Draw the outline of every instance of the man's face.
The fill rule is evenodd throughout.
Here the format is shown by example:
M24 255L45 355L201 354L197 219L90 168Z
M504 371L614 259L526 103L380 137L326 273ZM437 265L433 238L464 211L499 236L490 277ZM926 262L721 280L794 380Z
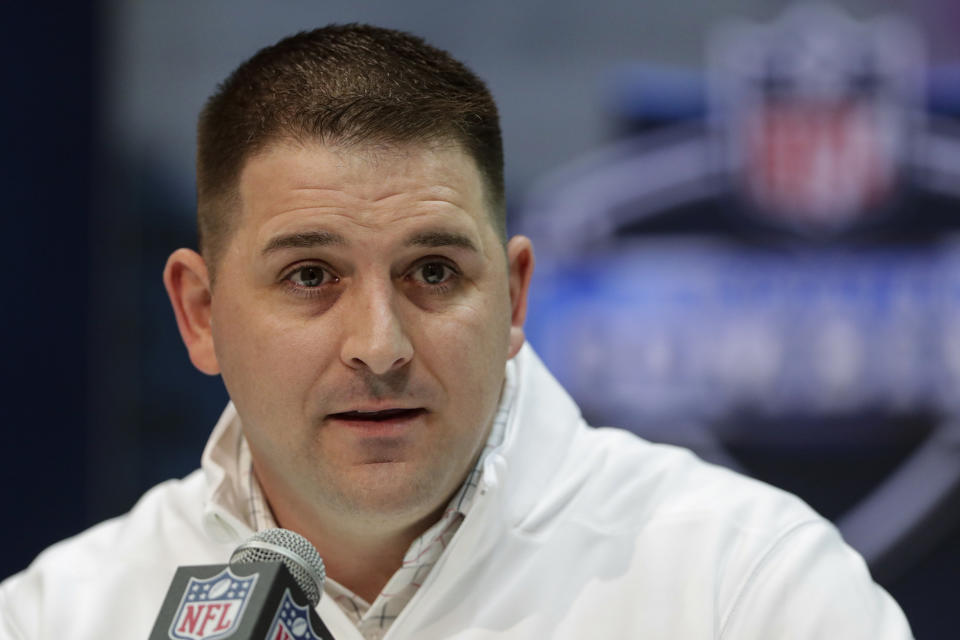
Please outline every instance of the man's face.
M285 502L288 509L312 508L328 513L421 520L436 512L461 483L485 442L503 384L505 363L521 346L527 282L532 263L528 240L515 237L505 250L491 223L480 176L473 160L458 148L418 145L383 150L279 143L248 160L239 180L239 220L219 265L208 311L216 364L241 417L259 477L272 503Z

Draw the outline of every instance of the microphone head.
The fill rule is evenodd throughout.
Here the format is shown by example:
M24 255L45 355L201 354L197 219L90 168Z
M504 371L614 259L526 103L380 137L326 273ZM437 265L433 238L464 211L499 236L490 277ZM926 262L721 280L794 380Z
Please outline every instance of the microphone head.
M259 532L238 546L234 551L229 561L230 565L258 562L282 562L305 595L312 607L316 607L322 594L325 577L325 569L323 561L316 549L307 539L295 532L280 528L275 528Z

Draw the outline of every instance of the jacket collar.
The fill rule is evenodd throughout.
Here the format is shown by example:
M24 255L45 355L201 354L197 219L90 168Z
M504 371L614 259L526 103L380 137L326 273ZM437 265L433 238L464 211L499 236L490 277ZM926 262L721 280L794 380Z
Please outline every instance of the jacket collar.
M237 544L250 537L254 532L251 523L247 521L245 503L242 493L241 473L250 472L239 468L240 454L243 436L240 421L233 403L229 402L213 430L202 455L201 466L206 482L206 496L203 523L208 535L218 542Z
M555 500L544 500L547 495L555 496L566 485L576 485L558 477L568 458L575 453L574 440L580 432L578 428L583 422L578 406L550 373L529 344L525 345L515 357L517 380L517 396L507 424L503 445L491 452L485 463L481 486L499 497L507 527L529 526L538 515L533 511L537 505L551 504Z

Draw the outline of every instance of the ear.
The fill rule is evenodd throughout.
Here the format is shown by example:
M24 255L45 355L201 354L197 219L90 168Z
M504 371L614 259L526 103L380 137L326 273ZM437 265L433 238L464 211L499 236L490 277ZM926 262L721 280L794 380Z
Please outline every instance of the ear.
M508 359L514 357L519 351L525 340L523 326L526 318L528 291L534 267L534 255L531 241L526 236L515 236L507 243L507 253L509 292L511 304L511 322Z
M211 320L211 304L212 298L207 267L203 259L197 252L181 248L171 254L164 269L163 280L175 314L178 327L191 361L198 370L209 375L217 375L220 371L214 350Z

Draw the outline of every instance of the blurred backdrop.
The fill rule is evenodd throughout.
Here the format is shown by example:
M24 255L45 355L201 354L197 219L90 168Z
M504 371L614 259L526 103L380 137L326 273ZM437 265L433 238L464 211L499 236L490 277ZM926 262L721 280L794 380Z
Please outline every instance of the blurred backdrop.
M508 197L513 229L533 236L538 258L528 338L595 422L626 427L647 438L690 446L702 456L796 492L834 522L867 559L875 576L902 604L919 638L955 637L952 606L960 576L960 249L960 41L960 5L947 0L912 3L849 0L826 7L757 0L580 3L567 0L459 4L422 0L398 2L111 1L9 8L3 28L3 93L4 313L2 495L5 517L0 577L20 570L47 544L126 510L149 485L190 472L226 399L221 383L191 369L159 279L170 250L194 244L194 129L197 112L216 84L243 59L286 34L331 22L363 21L412 31L461 58L487 80L501 108L506 148Z

